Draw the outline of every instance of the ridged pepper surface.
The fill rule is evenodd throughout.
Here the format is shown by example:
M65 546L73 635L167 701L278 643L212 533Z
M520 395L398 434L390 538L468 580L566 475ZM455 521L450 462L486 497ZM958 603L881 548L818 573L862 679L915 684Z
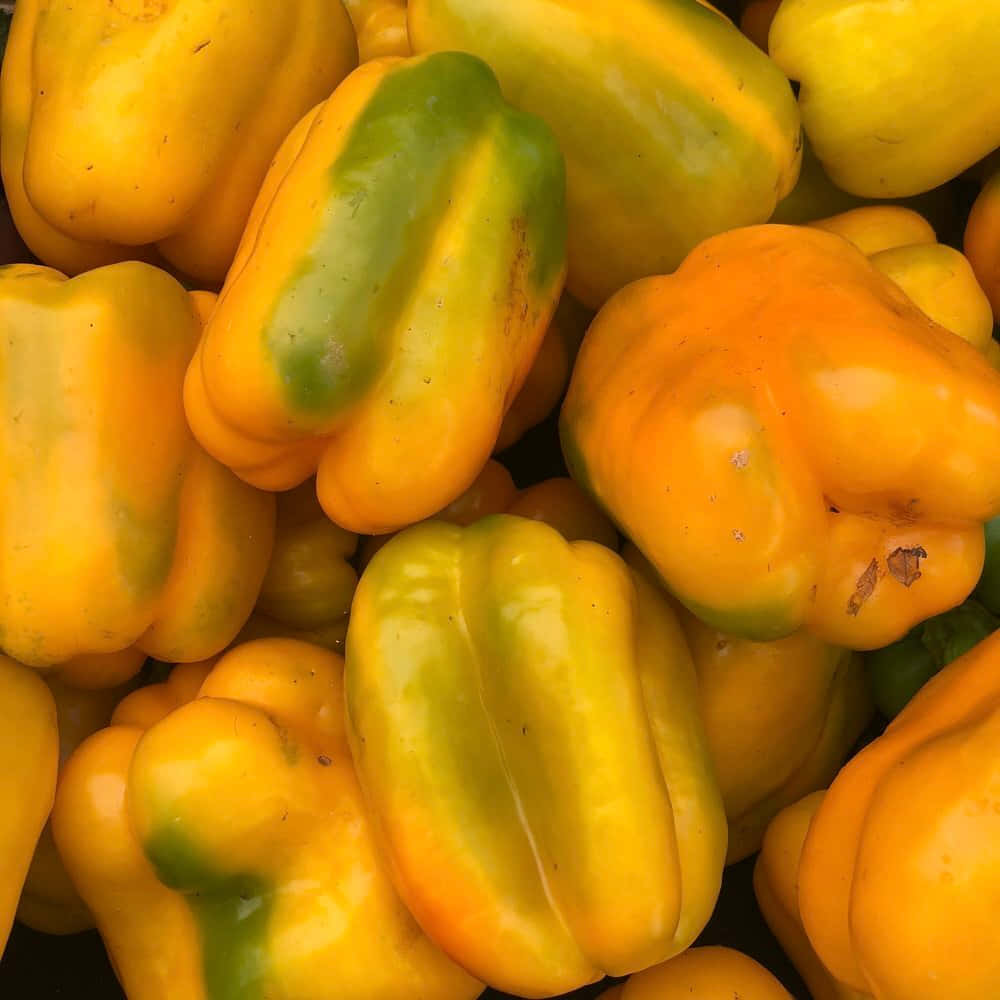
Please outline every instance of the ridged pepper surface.
M0 98L3 181L16 225L29 247L45 263L72 274L155 250L175 267L208 283L223 281L271 158L295 123L357 65L357 47L350 20L339 0L243 0L237 5L218 0L18 0L4 60Z
M551 133L540 120L507 106L487 65L465 53L444 53L422 58L377 60L364 64L290 134L264 184L238 255L189 372L185 399L192 429L207 450L249 482L271 490L289 489L316 472L318 497L330 518L351 532L380 534L434 514L468 487L494 448L504 415L528 374L562 290L565 268L565 165Z
M610 550L588 540L569 543L548 524L509 515L494 515L463 528L434 520L405 530L380 549L361 576L348 629L345 682L349 737L360 781L397 889L425 933L458 963L491 986L523 997L549 997L611 974L623 975L667 959L690 945L707 921L718 894L726 841L725 817L698 718L696 680L683 634L661 594Z
M0 956L4 950L32 856L53 804L58 770L59 743L55 704L51 692L36 672L0 654L0 793L4 806L0 811Z
M798 874L801 851L811 822L825 794L824 790L819 790L784 808L769 824L753 872L753 886L758 905L765 921L807 985L813 1000L871 1000L870 995L860 993L836 981L816 955L802 925L798 900Z
M778 811L808 792L827 786L873 715L873 706L860 656L828 644L804 630L782 639L761 643L722 633L700 621L679 603L670 599L687 640L698 679L698 705L714 770L723 799L729 827L727 865L758 851L766 826ZM633 568L658 585L656 573L632 543L625 544L622 557Z
M863 251L875 267L894 281L920 309L934 321L962 337L983 353L995 367L1000 366L1000 345L993 340L994 319L989 300L969 260L953 247L939 243L931 224L915 210L898 205L873 205L860 207L826 218L809 222L811 226L842 236Z
M509 472L500 462L490 459L471 486L458 498L435 515L434 519L465 527L488 515L506 513L542 521L557 529L568 541L587 539L617 550L619 542L617 531L607 517L589 496L572 480L566 476L553 477L519 490ZM361 545L359 564L363 569L375 554L394 535L381 535L367 538Z
M851 760L828 789L806 835L798 872L798 899L803 925L820 960L838 981L882 1000L975 1000L1000 995L1000 956L996 948L996 904L1000 886L1000 635L996 632L928 681L882 734Z
M480 55L494 69L510 102L545 119L555 132L567 160L569 224L569 292L593 310L625 284L644 276L673 270L696 244L708 236L734 227L767 221L779 200L794 187L799 168L801 136L798 112L788 80L740 30L710 5L691 0L521 0L409 0L409 38L415 52L457 49Z
M226 647L249 616L267 565L273 539L275 499L246 485L197 447L184 418L181 385L202 327L192 297L169 275L147 264L131 262L100 268L70 280L48 268L17 264L0 270L0 361L5 377L0 394L0 454L10 475L0 503L0 646L19 661L40 668L59 668L70 683L83 687L116 686L136 672L147 654L166 661L201 659Z
M335 653L294 640L264 639L234 648L215 663L177 667L165 685L139 690L120 705L110 725L85 741L71 757L61 779L52 821L55 837L71 877L92 912L129 1000L398 1000L471 1000L483 989L424 939L394 892L375 851L345 738L341 658Z
M928 190L952 179L1000 144L1000 65L993 56L1000 44L1000 1L992 0L830 0L782 0L767 37L770 56L792 80L800 82L799 100L804 128L818 156L837 185L850 193L872 198L905 196Z
M975 586L984 562L983 523L1000 512L1000 376L974 347L930 320L847 240L815 229L769 225L733 231L704 242L674 275L638 281L620 292L599 313L584 340L561 416L563 447L572 476L594 496L653 564L671 591L695 614L722 632L761 640L782 637L804 626L829 643L851 649L877 648L901 637L914 624L961 602Z

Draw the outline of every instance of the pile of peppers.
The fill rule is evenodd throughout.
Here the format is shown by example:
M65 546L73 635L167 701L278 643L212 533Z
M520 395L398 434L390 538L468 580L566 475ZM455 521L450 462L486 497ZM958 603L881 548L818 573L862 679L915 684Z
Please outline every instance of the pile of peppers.
M975 1000L1000 997L994 904L1000 893L1000 341L1000 0L411 0L17 0L0 6L7 37L0 77L0 260L0 996L42 996L9 972L31 946L54 968L75 936L104 948L120 992L70 969L82 1000L454 1000L567 996L630 1000ZM736 921L753 933L729 940L717 922L742 871L746 892Z

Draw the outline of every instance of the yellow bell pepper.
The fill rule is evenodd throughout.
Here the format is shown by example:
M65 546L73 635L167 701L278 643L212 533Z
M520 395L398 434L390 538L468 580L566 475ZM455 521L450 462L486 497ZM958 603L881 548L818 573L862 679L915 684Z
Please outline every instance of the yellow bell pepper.
M357 37L360 62L386 56L407 56L411 54L408 35L406 0L343 0L353 23Z
M969 213L965 230L963 248L981 285L990 301L995 317L1000 317L1000 168L987 178Z
M733 231L704 242L674 275L638 281L618 294L601 310L584 339L561 415L562 446L571 472L648 557L675 596L707 623L726 633L761 640L785 637L803 626L831 644L851 649L874 649L900 638L916 623L959 603L974 589L983 565L984 523L1000 511L1000 376L975 348L927 318L899 288L844 239L812 228L769 225Z
M16 915L19 921L38 931L58 935L73 934L95 926L92 916L74 888L58 853L51 831L51 825L47 822L39 838L24 885ZM68 686L56 677L48 676L46 680L54 698L57 716L60 767L83 740L107 724L116 705L123 695L122 689L81 690Z
M206 449L248 481L267 489L289 489L316 473L318 497L329 517L347 530L371 534L394 530L435 513L467 488L494 448L504 414L526 378L561 293L565 270L565 182L562 155L544 123L505 104L495 77L483 62L460 52L403 60L383 59L363 65L291 133L265 182L231 273L186 378L186 404L191 427Z
M759 849L765 828L778 811L808 792L828 785L875 712L860 655L827 644L805 630L771 642L756 642L719 632L670 599L687 640L698 678L699 709L714 770L721 791L729 827L727 865L743 859ZM632 568L658 584L654 569L630 542L624 546L623 557Z
M559 994L609 974L625 975L675 955L692 943L714 909L725 854L726 823L696 708L696 679L682 631L660 592L610 550L590 541L567 542L553 527L525 518L495 514L465 528L434 520L402 531L376 554L360 579L348 628L345 682L349 739L360 780L397 889L425 933L466 970L497 989L531 998Z
M960 336L979 350L996 366L1000 363L1000 345L993 340L993 315L990 303L968 259L952 247L938 243L933 228L919 213L901 206L880 205L862 207L828 218L808 223L813 227L836 233L851 242L870 258L873 265L893 280L922 311L936 322Z
M767 220L778 201L794 187L799 168L801 132L796 103L787 79L732 23L709 5L687 0L517 0L409 0L409 32L414 52L460 49L481 57L493 68L512 104L540 115L554 129L567 160L569 227L569 292L593 310L626 283L647 275L673 270L693 246L706 237L734 227Z
M753 872L754 893L765 921L807 985L813 1000L871 1000L870 995L860 993L836 981L818 958L805 933L799 912L797 880L801 851L810 823L824 796L824 790L819 790L788 806L778 813L768 826Z
M807 223L812 227L836 234L849 241L868 257L889 249L913 245L933 245L937 243L935 231L928 221L917 212L904 206L888 204L861 206L825 218L814 220Z
M0 166L13 217L28 246L43 262L72 274L134 256L136 249L152 244L172 266L207 283L223 280L270 161L291 127L357 65L357 48L351 22L339 0L290 0L234 6L213 0L20 0L15 9L0 82Z
M607 517L573 480L566 477L553 477L518 491L508 470L496 460L490 460L469 489L433 518L460 526L469 526L481 518L492 514L507 513L544 522L555 528L569 541L588 539L614 549L618 548L619 540L617 531ZM360 564L363 569L375 554L393 535L388 534L367 538L361 547Z
M768 42L769 55L790 78L800 82L799 101L805 131L834 182L848 192L870 198L899 197L929 190L956 176L1000 144L1000 69L993 55L1000 44L1000 4L995 0L894 0L783 0L771 25Z
M296 638L342 652L350 607L357 581L357 573L351 563L359 538L331 522L320 508L313 480L308 480L300 486L277 496L277 524L274 548L253 614L238 636L237 642L266 637Z
M529 430L544 421L560 402L566 388L579 347L593 313L583 307L565 293L560 301L534 362L522 387L504 418L496 444L495 450L499 452L513 445Z
M48 268L20 265L0 269L0 363L6 375L1 398L0 454L9 474L0 508L0 642L7 653L30 666L59 669L66 682L79 687L117 686L138 670L147 654L167 661L199 659L225 648L249 616L270 556L274 526L274 498L249 487L198 448L184 420L182 382L201 329L189 294L169 275L143 263L120 263L69 280Z
M285 996L297 1000L397 1000L405 995L437 1000L472 1000L483 988L424 939L393 890L375 850L345 738L341 657L327 650L293 640L263 639L233 649L215 663L177 669L165 686L137 691L118 708L112 725L87 739L67 761L52 817L55 839L72 879L92 911L129 1000L261 1000Z
M974 1000L1000 995L1000 958L995 947L996 901L1000 887L1000 807L997 796L997 761L1000 757L1000 635L998 631L949 665L921 689L880 736L847 764L828 790L813 819L802 850L798 876L798 898L803 925L821 961L840 982L882 1000Z
M625 983L601 994L601 1000L792 1000L791 996L774 976L758 963L742 953L726 947L706 946L689 949L675 958L634 975Z
M0 811L0 956L4 950L34 850L52 807L58 769L59 743L55 704L51 693L41 678L28 668L4 656L0 656L0 799L5 805Z

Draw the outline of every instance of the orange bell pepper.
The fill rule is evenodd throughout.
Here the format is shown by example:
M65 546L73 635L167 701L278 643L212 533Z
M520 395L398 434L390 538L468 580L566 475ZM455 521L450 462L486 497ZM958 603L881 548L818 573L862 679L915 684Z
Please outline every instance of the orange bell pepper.
M820 960L840 982L882 1000L976 1000L1000 995L1000 956L996 948L996 899L1000 896L1000 640L999 631L950 664L920 690L882 734L844 767L823 799L805 837L798 874L798 899L803 925Z
M572 476L591 493L647 556L673 593L696 615L723 632L761 640L783 637L804 626L829 643L852 649L875 649L903 636L914 624L961 602L976 585L984 560L984 523L1000 512L1000 374L966 341L932 321L845 239L813 228L770 225L732 231L704 242L674 275L638 281L622 290L601 310L585 337L561 415L563 448Z

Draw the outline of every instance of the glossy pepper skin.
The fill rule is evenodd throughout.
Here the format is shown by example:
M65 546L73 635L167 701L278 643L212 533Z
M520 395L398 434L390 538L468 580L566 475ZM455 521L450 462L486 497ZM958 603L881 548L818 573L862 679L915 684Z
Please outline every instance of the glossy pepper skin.
M35 847L52 807L58 767L59 743L55 704L51 693L41 678L30 669L0 654L0 795L5 806L0 812L0 955L5 946Z
M185 402L192 429L206 449L247 481L266 489L287 490L317 472L317 494L328 517L349 531L372 534L391 531L433 514L467 488L494 448L503 416L528 374L562 290L565 268L564 164L554 139L542 121L507 106L489 67L466 53L444 53L424 58L375 60L361 67L290 134L264 184L235 264L188 373Z
M553 477L519 490L509 472L500 462L490 459L470 487L461 496L435 515L434 519L461 526L468 526L488 515L506 513L544 522L555 528L568 541L588 539L613 549L618 549L619 539L615 527L590 497L569 477ZM368 537L362 544L359 561L362 570L375 554L393 535Z
M494 988L526 997L552 996L611 974L624 975L668 958L689 946L707 921L718 894L726 840L725 819L696 708L696 680L682 632L661 594L612 552L590 541L567 542L548 524L497 514L463 528L434 520L405 530L381 548L361 576L348 629L345 684L349 738L360 782L397 889L425 933L458 963Z
M51 269L20 264L0 269L0 362L7 377L0 398L3 431L0 446L5 468L14 469L0 504L0 639L5 652L34 667L59 669L67 681L79 687L116 686L138 670L147 654L166 661L201 659L229 644L249 615L270 555L274 526L274 499L245 485L197 446L184 419L181 383L202 327L190 295L171 277L150 265L134 262L107 266L69 280Z
M794 98L787 80L756 46L719 12L695 0L627 0L611 5L601 0L409 0L410 40L415 52L459 49L477 54L492 66L511 102L544 118L556 133L567 160L569 224L569 292L594 310L622 286L644 276L673 270L692 247L715 232L767 220L776 204L794 186L799 167L800 125Z
M731 232L702 243L675 275L634 282L606 305L587 332L561 415L562 446L572 476L593 495L650 560L675 596L708 624L730 634L761 640L780 638L804 627L831 644L853 649L878 648L900 637L916 623L959 603L974 588L983 564L983 523L997 514L1000 498L1000 376L971 345L931 321L857 250L838 236L804 227L759 226Z
M996 170L986 180L969 213L964 234L963 249L973 268L979 281L990 301L995 317L1000 317L1000 170Z
M496 445L496 451L500 452L514 444L529 430L544 421L560 402L567 387L574 362L587 327L593 318L593 313L574 300L567 293L561 299L533 364L522 387L504 418Z
M118 708L112 725L86 740L66 764L53 814L54 834L71 876L93 913L129 1000L398 1000L403 995L439 1000L472 1000L483 988L439 953L419 932L392 889L374 849L345 739L341 658L335 653L294 640L264 639L234 648L215 663L180 667L164 686L139 690Z
M16 920L38 931L58 935L74 934L94 926L93 917L77 893L65 869L53 839L50 824L46 823L35 849L17 908ZM83 740L108 724L116 704L125 692L120 688L85 690L71 687L57 677L50 676L45 679L54 699L57 716L60 767Z
M873 198L905 196L925 191L953 178L1000 144L1000 112L997 63L990 55L1000 44L1000 5L994 0L952 0L948 4L929 0L784 0L773 19L767 43L770 56L792 80L800 82L799 101L804 129L835 184L852 194Z
M676 601L671 601L686 638L698 679L699 709L714 770L723 799L729 827L727 864L734 863L759 850L766 825L780 809L809 792L828 785L873 715L873 705L860 655L827 644L805 630L771 642L756 642L721 633L700 621ZM623 548L623 559L657 585L656 573L631 542Z
M152 244L174 267L205 282L222 283L270 160L290 129L357 65L357 47L351 22L339 0L285 0L281 3L244 2L237 9L220 0L25 0L16 6L0 86L3 179L17 227L33 252L45 263L71 273L135 256L135 249Z
M627 982L601 994L601 1000L692 1000L766 1000L792 1000L790 995L773 975L757 962L742 953L726 947L707 946L690 949L666 962L633 975Z
M411 54L408 36L406 0L343 0L353 23L357 37L360 62L386 56L407 56Z
M331 522L320 507L313 481L308 480L300 486L277 496L277 523L274 547L253 614L240 633L239 641L267 637L295 638L342 652L350 607L358 576L351 562L358 544L358 537Z
M995 367L1000 366L1000 346L993 339L993 315L989 300L979 283L970 261L957 250L939 242L930 223L916 211L899 205L873 205L859 207L831 217L814 221L810 225L842 236L864 252L876 268L893 280L922 311L936 322L960 336L982 352Z
M803 928L799 912L797 881L801 851L810 823L824 796L824 790L819 790L783 809L768 826L753 873L753 886L757 902L765 921L807 985L813 1000L871 1000L870 995L860 993L836 981L816 955Z
M1000 688L1000 633L994 633L929 681L881 735L847 764L828 790L810 826L799 865L798 894L803 925L820 959L839 981L883 1000L939 1000L945 983L949 1000L970 1000L1000 993L1000 962L995 943L995 902L1000 881L1000 808L996 807L997 768L1000 727L997 705Z

